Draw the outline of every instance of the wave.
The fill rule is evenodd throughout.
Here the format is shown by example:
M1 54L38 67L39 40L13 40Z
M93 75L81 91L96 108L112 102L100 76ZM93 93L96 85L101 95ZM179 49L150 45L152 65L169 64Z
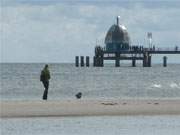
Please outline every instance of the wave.
M170 86L172 88L180 88L180 82L179 84L177 83L171 83Z
M152 84L152 87L157 88L162 88L164 86L165 87L176 88L180 89L180 83L175 83L173 82L165 85L159 84Z
M153 84L153 87L157 88L161 88L163 86L160 84Z

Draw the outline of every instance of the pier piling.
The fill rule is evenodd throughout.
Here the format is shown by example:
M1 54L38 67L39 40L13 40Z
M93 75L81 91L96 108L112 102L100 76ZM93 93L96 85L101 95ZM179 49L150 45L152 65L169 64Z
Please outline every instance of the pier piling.
M89 67L90 63L90 59L89 56L86 56L86 67Z
M151 55L149 55L148 58L148 67L151 67Z
M117 58L115 61L115 67L120 67L120 60Z
M143 67L151 67L151 55L149 53L145 53L147 54L144 54L143 59Z
M76 56L75 59L75 66L78 67L79 67L79 56Z
M115 54L116 58L115 63L115 67L120 67L120 54L118 53Z
M104 65L103 58L101 57L97 57L97 66L99 67L103 67Z
M164 56L163 59L163 67L167 67L167 56Z
M79 57L81 58L81 63L80 63L82 68L83 66L84 68L84 56Z
M93 60L93 66L96 67L103 67L104 65L104 61L102 57L94 57Z
M96 67L96 57L94 55L93 60L93 66Z
M132 61L132 67L136 67L136 60L134 58Z
M143 67L147 67L147 56L148 55L144 54L143 61Z

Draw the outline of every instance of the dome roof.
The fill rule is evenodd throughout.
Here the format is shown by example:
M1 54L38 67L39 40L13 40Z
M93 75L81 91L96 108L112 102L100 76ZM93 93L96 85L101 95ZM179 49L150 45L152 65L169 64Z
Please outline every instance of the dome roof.
M124 44L129 44L130 40L126 27L122 25L116 24L115 24L111 26L106 35L105 39L105 43L106 45L108 44L112 44L116 43L115 44L119 43Z

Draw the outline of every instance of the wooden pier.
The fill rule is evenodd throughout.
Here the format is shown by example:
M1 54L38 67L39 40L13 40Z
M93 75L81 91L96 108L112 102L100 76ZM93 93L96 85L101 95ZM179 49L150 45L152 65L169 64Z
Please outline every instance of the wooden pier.
M136 61L142 61L142 66L145 67L151 67L152 65L152 55L155 54L164 54L162 55L172 54L179 55L180 53L180 49L164 49L160 48L156 50L145 48L141 50L133 50L115 51L117 52L112 51L108 51L103 48L99 46L96 46L95 49L95 55L93 58L93 66L96 67L103 67L104 65L104 61L113 60L115 61L115 67L120 67L120 61L124 60L131 61L132 61L132 67L136 67ZM77 67L81 66L82 67L89 67L90 65L90 57L88 56L76 56L75 59L75 66ZM166 67L167 67L167 56L163 56L163 66ZM84 59L85 58L87 59ZM87 61L84 61L85 60Z
M133 61L132 62L132 67L136 67L136 61L142 61L143 67L151 67L152 63L152 62L151 58L153 54L165 54L163 55L170 54L176 54L176 55L180 54L180 50L176 49L158 49L156 50L152 48L146 48L139 50L131 50L113 51L108 51L105 49L99 46L96 46L95 50L95 54L93 64L96 67L103 67L104 65L104 61L107 60L113 60L115 61L115 65L116 67L120 67L120 61L125 60ZM163 66L166 67L167 65L167 58L165 55L163 58Z

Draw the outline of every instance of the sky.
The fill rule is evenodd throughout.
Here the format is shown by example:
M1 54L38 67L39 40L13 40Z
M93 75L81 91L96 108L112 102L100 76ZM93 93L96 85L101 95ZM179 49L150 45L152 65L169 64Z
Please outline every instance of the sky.
M0 20L1 62L11 62L40 63L38 62L47 63L61 63L74 62L75 56L88 56L92 57L94 54L94 47L98 44L104 47L104 38L109 28L116 23L116 17L121 15L120 23L126 26L130 36L131 44L142 44L148 47L147 32L152 32L153 39L152 41L155 46L167 48L173 48L176 46L180 46L180 1L176 0L163 0L159 1L155 0L103 0L1 0L1 15ZM171 62L180 63L180 56L175 56L170 57ZM162 55L155 60L156 61L162 59Z

